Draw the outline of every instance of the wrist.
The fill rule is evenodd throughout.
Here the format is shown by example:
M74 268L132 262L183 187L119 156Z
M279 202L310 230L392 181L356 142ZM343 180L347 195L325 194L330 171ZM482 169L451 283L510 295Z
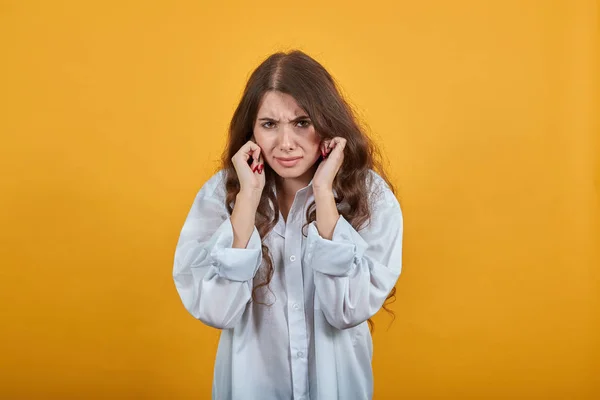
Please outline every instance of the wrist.
M257 208L260 201L262 195L262 191L245 190L241 190L236 196L236 204L243 204L252 206L255 208Z
M239 198L247 200L250 199L256 200L260 200L260 199L262 195L262 189L241 189L238 193L236 197Z
M319 198L320 199L329 199L334 198L333 191L331 187L317 187L313 186L313 192L315 199Z

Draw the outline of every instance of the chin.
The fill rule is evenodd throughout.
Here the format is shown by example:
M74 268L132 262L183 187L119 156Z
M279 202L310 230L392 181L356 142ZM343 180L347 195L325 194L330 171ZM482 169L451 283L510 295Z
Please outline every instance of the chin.
M303 174L302 170L295 168L288 168L284 169L274 169L274 170L279 177L287 179L292 179L297 178L303 175Z
M276 174L282 178L287 179L295 179L303 176L307 172L309 168L299 165L292 168L283 168L279 166L276 168L271 167Z

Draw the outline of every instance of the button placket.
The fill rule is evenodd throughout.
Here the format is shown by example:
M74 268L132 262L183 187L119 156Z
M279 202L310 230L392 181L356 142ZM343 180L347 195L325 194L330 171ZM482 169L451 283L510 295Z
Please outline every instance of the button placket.
M295 355L292 359L291 367L294 398L301 398L308 394L308 364L306 359L307 343L308 338L306 328L306 323L303 304L304 304L304 293L303 274L301 265L297 263L298 257L301 252L302 241L301 230L301 222L299 209L304 209L305 191L298 193L291 208L289 222L286 226L285 256L286 260L286 288L288 295L288 326L290 342L290 353Z

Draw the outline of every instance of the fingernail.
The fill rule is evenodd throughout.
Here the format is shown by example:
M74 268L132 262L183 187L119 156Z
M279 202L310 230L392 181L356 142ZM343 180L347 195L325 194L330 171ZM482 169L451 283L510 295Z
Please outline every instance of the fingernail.
M255 165L252 169L253 172L256 172L258 168L258 165Z
M258 167L259 173L262 173L264 168L264 164L260 164Z

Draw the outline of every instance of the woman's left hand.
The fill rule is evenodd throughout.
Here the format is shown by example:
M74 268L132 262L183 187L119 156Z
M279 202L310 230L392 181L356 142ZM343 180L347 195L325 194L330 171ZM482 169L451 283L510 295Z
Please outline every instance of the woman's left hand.
M320 146L323 158L315 173L312 184L315 191L332 191L334 179L342 165L344 158L344 151L346 144L346 139L341 137L335 137L332 139L323 141Z

